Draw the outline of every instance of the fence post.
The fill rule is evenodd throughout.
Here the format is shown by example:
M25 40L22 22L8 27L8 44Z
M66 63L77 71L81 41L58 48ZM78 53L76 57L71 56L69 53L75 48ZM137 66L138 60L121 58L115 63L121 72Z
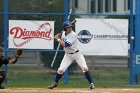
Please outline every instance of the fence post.
M129 4L130 2L130 39L129 37L130 41L130 67L129 65L130 69L130 85L133 85L133 40L131 38L133 35L133 0L130 0Z
M8 23L8 0L4 0L4 53L5 55L4 56L7 60L8 54L8 50L7 52L8 46L8 38L7 40L8 34L8 26L9 28ZM4 71L7 73L8 70L7 65L4 65ZM6 78L5 83L7 83L7 79ZM5 50L6 50L6 51L5 52Z
M66 21L68 17L69 11L69 2L68 1L70 0L65 0L64 5L64 13L65 11L64 17L64 21ZM64 74L64 84L67 84L68 82L68 70L67 68Z

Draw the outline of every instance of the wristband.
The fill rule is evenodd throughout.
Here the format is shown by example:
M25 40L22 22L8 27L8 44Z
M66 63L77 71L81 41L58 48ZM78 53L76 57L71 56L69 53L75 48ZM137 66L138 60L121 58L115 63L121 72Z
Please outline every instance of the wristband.
M60 40L61 39L57 39L58 43Z
M11 59L13 64L15 64L17 61L17 57L16 57L12 59Z

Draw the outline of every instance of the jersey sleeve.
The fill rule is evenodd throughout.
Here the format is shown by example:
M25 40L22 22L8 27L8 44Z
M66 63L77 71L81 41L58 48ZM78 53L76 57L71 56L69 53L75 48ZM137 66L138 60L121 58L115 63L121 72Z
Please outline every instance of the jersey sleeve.
M69 36L65 42L65 47L72 46L72 44L77 38L78 37L74 34L73 33L70 37Z

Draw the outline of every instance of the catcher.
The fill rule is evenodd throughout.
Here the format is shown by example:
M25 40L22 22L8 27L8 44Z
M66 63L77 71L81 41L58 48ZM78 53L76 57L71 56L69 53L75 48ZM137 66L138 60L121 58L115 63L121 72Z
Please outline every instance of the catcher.
M0 66L1 68L3 64L15 64L17 61L19 57L22 53L22 50L18 49L17 51L16 49L16 52L14 56L14 58L5 59L3 56L3 54L0 55ZM3 88L2 84L6 78L6 72L4 71L0 71L0 89L4 89L4 86Z

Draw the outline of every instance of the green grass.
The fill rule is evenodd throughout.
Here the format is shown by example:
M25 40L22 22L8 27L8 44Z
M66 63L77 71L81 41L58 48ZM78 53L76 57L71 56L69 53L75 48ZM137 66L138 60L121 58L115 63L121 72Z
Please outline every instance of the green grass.
M48 73L39 67L25 66L9 66L8 72L7 77L8 75L8 83L4 85L8 87L14 87L19 88L23 87L28 88L45 88L54 81L55 75L54 73ZM91 74L94 79L95 86L98 87L102 88L115 87L129 87L129 69L95 69ZM63 78L60 80L59 85L58 87L73 88L85 88L89 86L88 82L85 78L84 74L82 73L78 73L80 74L72 73L74 74L69 74L69 79L68 84L64 84L63 80L64 80Z

